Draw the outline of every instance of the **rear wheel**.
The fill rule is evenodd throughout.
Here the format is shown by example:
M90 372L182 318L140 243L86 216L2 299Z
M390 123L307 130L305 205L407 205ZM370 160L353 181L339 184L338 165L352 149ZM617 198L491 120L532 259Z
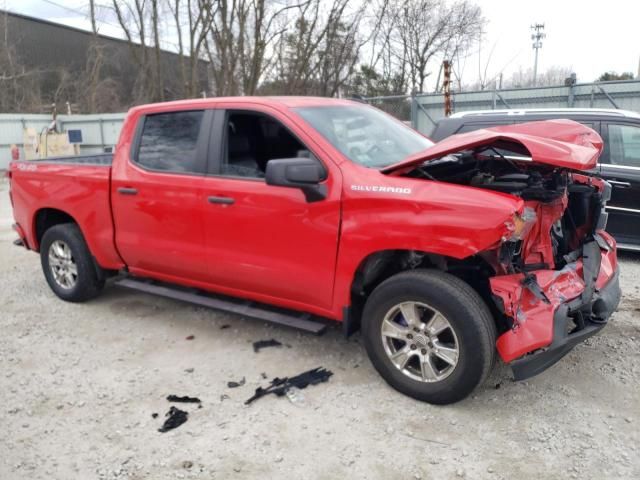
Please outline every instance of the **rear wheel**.
M41 263L45 277L50 287L59 298L72 302L81 302L91 299L98 295L104 286L104 273L96 264L77 225L70 223L54 225L43 234L40 249Z
M369 356L374 366L382 376L393 388L416 399L436 404L449 404L465 398L486 378L493 364L496 334L494 321L488 308L479 296L468 284L449 274L428 270L413 270L395 275L382 283L373 291L366 303L362 319L365 344Z

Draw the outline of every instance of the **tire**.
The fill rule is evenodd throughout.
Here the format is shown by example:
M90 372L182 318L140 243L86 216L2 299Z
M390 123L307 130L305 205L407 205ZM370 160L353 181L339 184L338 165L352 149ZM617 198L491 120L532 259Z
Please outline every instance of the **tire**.
M465 282L449 274L433 270L417 269L396 274L383 282L370 294L365 306L362 319L363 338L368 355L375 368L390 386L402 393L419 400L434 404L450 404L462 400L486 379L493 366L495 354L496 329L494 320L487 306L478 294ZM446 322L449 326L437 334L433 333L443 328Z
M52 226L43 235L40 247L41 263L45 277L49 286L57 296L63 300L71 302L84 302L97 296L103 288L105 283L105 276L103 271L95 262L77 225L72 223L67 223Z

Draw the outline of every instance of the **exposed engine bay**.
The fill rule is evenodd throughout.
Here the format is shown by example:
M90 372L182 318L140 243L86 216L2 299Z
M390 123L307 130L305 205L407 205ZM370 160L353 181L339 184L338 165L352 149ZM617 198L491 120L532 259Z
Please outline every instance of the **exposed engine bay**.
M609 186L601 180L565 169L532 162L531 158L521 151L513 151L493 147L475 151L468 151L432 160L408 173L409 176L491 190L520 197L524 200L524 210L507 225L512 234L505 238L496 258L492 259L488 253L484 255L497 274L508 274L545 269L560 269L580 256L583 243L595 233L596 229L603 228L606 218L603 208L609 194Z

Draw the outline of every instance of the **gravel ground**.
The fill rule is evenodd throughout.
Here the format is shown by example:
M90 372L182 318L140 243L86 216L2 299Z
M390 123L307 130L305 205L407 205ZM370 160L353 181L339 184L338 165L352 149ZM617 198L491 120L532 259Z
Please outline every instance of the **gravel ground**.
M323 336L317 337L111 286L97 300L77 305L58 300L45 284L37 254L12 246L11 215L5 179L0 184L0 400L3 432L0 439L0 479L56 479L281 478L564 479L640 479L640 352L640 290L640 256L622 255L623 304L603 333L579 346L561 362L536 378L515 384L507 367L498 364L489 381L468 399L453 406L438 407L420 403L396 393L381 380L368 361L359 335L345 342L336 326ZM302 402L268 396L247 407L242 404L257 386L267 384L261 376L289 376L320 365L335 372L329 382L302 390ZM202 408L187 405L189 422L168 433L157 432L170 405L164 398L171 394L200 396ZM272 337L285 345L254 353L251 342ZM246 385L230 390L226 382L245 377Z

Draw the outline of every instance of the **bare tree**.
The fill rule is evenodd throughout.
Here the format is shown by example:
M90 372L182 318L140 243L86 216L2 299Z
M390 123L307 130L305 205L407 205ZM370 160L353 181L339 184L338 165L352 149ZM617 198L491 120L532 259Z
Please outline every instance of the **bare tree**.
M388 14L384 24L383 42L380 47L383 69L389 74L393 72L400 73L413 91L425 91L427 79L441 64L443 57L448 59L466 50L479 39L484 21L479 7L468 0L458 0L452 3L442 0L391 0L388 9Z
M159 87L156 83L157 76L149 54L148 36L149 12L149 2L153 1L155 5L155 0L112 0L112 6L119 24L125 35L133 61L137 69L138 74L136 77L135 90L133 94L134 101L138 103L146 101L155 101L159 99ZM155 32L158 28L152 28Z
M307 4L310 0L305 0L301 3L293 0L203 0L201 5L210 21L210 27L204 43L212 74L215 91L217 95L255 94L261 81L267 72L275 65L269 53L275 50L275 45L286 31L286 18L289 11Z
M206 38L210 31L212 16L215 12L215 8L211 8L209 3L202 0L168 0L167 4L172 16L177 37L182 91L182 97L194 97L199 94L198 89L202 70L200 65Z
M0 112L37 112L41 106L40 97L39 79L41 72L36 69L29 69L25 67L18 57L15 47L10 41L8 17L5 12L0 19Z
M350 0L309 0L295 9L291 16L292 29L282 36L276 46L276 67L269 81L262 90L267 92L282 91L292 94L310 94L328 96L335 96L348 87L351 80L357 70L357 64L363 47L372 35L362 35L360 31L367 5Z
M557 86L564 85L567 78L571 76L572 70L570 67L552 66L545 71L540 73L539 73L536 82L533 81L533 72L531 68L524 70L521 68L514 72L509 79L505 82L505 86L509 88L520 88L538 86Z

